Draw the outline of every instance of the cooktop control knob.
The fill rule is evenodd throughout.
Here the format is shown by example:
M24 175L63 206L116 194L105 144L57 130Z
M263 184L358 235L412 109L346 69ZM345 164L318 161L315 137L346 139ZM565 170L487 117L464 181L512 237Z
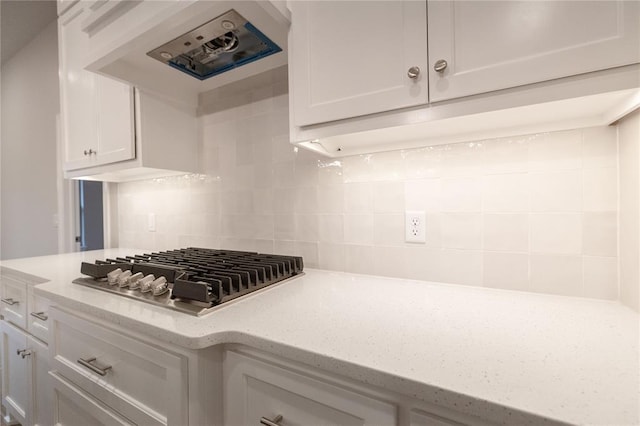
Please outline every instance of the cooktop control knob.
M144 293L151 291L151 283L155 280L155 276L153 274L149 274L143 278L139 281L140 285L140 290L143 294Z
M129 284L128 280L132 273L130 270L126 270L119 275L118 274L117 281L118 287L121 288L127 287Z
M117 279L119 275L123 272L120 268L117 268L107 274L107 280L109 285L113 285L117 284Z
M166 278L162 276L150 283L152 293L154 296L158 296L163 294L167 292L168 290L168 284Z
M144 276L144 274L140 272L137 273L132 275L128 278L128 284L129 288L133 290L141 288L140 287L140 281Z

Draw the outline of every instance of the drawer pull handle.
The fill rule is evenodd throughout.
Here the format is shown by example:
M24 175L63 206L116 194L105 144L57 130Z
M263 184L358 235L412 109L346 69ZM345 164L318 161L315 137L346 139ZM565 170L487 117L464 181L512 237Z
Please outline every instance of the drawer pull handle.
M272 420L271 420L265 417L261 417L260 422L260 424L267 426L282 426L278 424L280 423L278 422L282 421L283 417L282 415L278 415Z
M48 317L44 311L40 311L42 312L31 312L30 315L34 317L43 321L47 321L48 319Z
M1 299L2 302L9 305L14 305L19 304L19 301L15 300L12 298L7 298L5 299Z
M112 369L112 366L108 366L101 368L98 367L92 364L91 363L97 360L94 356L93 358L86 359L86 360L81 358L77 360L78 363L96 373L100 375L100 376L104 376L106 375L108 370Z
M16 354L21 356L22 360L23 359L32 354L32 351L28 349L24 349L20 350L18 349L16 352Z

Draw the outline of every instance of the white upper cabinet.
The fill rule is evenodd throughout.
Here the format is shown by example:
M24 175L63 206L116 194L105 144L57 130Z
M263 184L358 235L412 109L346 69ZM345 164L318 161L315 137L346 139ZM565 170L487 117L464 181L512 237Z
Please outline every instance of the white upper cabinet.
M399 1L291 1L292 13L289 65L290 134L293 143L332 157L568 129L609 124L637 105L636 93L640 88L640 2L630 1Z
M428 101L426 10L426 2L412 1L298 1L291 2L292 22L289 44L290 88L293 103L295 125L302 126L424 104Z
M640 62L639 3L634 1L433 1L428 3L428 34L430 73L430 101L434 102L590 72ZM439 72L434 69L438 61L446 61L446 68Z
M86 61L92 50L89 36L84 30L88 17L95 13L97 6L103 5L99 10L108 10L104 4L97 2L79 2L58 19L61 113L61 133L63 152L62 166L66 178L81 178L115 182L165 176L174 174L199 172L198 139L196 108L191 105L185 105L152 92L135 89L129 84L86 70Z
M61 86L62 130L64 145L64 170L71 170L131 159L135 157L135 148L133 88L126 84L84 70L84 60L89 50L88 37L81 32L80 27L86 13L84 5L80 4L59 19L59 49Z

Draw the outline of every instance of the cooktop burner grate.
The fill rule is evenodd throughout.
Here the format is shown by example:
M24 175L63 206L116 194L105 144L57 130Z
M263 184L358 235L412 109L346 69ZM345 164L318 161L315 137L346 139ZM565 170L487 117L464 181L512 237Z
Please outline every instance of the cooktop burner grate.
M251 252L197 248L187 248L96 261L92 263L82 262L81 273L92 278L79 278L74 282L114 293L183 311L200 315L221 304L303 273L303 257L266 254Z

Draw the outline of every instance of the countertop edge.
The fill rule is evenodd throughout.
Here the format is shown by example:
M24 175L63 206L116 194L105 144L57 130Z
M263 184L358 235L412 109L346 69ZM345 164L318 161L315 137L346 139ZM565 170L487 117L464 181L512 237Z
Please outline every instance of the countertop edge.
M312 367L368 385L426 403L436 405L486 421L498 424L541 425L562 426L571 424L558 419L554 419L512 407L435 386L428 383L416 381L325 354L308 351L278 341L236 330L217 331L207 335L191 337L171 332L160 328L111 311L90 306L80 301L76 301L47 290L41 285L51 282L47 281L34 287L36 293L58 303L69 313L77 309L85 315L110 322L107 326L114 325L124 328L137 335L158 340L190 350L200 350L220 345L235 344L242 345Z

